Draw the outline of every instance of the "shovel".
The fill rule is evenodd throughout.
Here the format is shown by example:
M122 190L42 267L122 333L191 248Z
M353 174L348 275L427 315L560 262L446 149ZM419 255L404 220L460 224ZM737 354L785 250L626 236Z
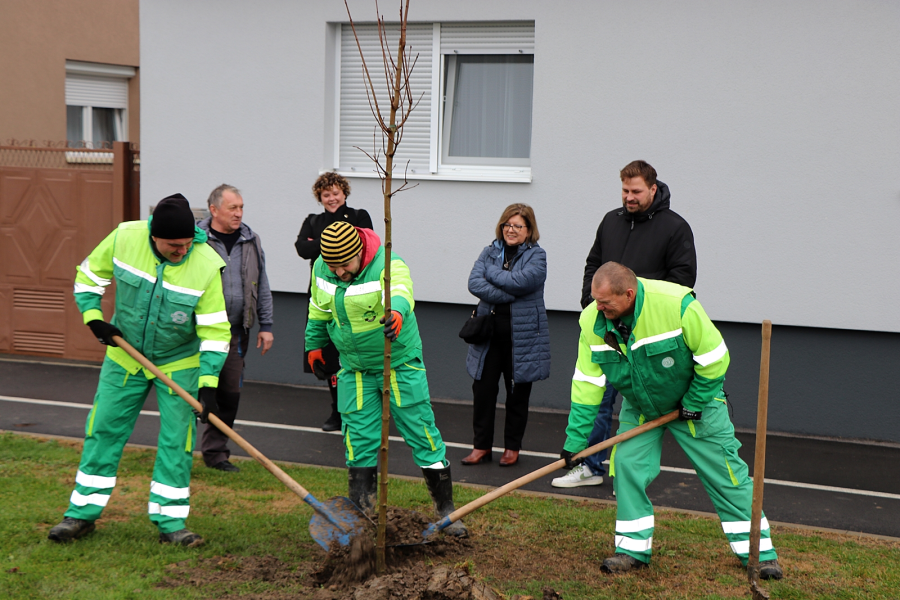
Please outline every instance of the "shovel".
M370 521L347 497L334 497L323 503L318 500L304 488L281 469L273 463L214 414L208 414L208 421L216 427L261 464L292 491L313 508L316 514L310 519L309 532L313 539L327 552L335 541L342 546L349 546L352 537L363 530ZM115 343L179 395L184 400L199 414L202 410L201 404L162 372L158 368L126 341L119 336L112 336Z
M423 533L425 540L435 533L442 530L466 515L502 496L524 485L564 467L566 463L564 459L560 459L533 472L504 485L456 510L439 521L430 525ZM675 420L679 415L679 411L675 410L649 422L590 447L576 454L573 458L582 458L593 454L659 426Z

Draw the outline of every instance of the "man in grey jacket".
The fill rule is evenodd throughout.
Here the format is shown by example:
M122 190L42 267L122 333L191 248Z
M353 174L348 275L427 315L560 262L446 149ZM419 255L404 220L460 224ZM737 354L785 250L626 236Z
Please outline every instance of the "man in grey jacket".
M217 398L219 418L231 428L234 424L239 404L245 355L248 349L250 330L258 321L259 327L256 346L263 356L272 347L273 301L265 269L265 257L259 236L242 222L243 200L240 191L233 186L222 184L213 190L207 200L211 216L204 219L198 224L209 236L208 244L225 260L226 266L221 274L227 314L231 329L231 340L229 354L219 376ZM211 424L207 424L202 434L200 449L206 465L211 468L228 472L236 472L240 469L231 463L226 436Z

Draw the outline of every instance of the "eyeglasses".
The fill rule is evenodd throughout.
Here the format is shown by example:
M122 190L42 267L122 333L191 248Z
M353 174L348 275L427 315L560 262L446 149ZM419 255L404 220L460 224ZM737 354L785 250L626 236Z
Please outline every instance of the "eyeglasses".
M505 231L513 227L515 231L518 232L527 227L526 225L521 225L515 224L505 223L501 225L501 229Z

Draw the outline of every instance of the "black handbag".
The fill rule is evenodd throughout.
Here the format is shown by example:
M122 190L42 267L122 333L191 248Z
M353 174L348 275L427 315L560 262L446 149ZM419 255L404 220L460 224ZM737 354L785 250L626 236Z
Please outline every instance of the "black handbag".
M459 333L459 337L469 344L482 344L487 342L491 337L493 330L493 311L485 315L476 316L477 309L473 311L472 315L464 324Z

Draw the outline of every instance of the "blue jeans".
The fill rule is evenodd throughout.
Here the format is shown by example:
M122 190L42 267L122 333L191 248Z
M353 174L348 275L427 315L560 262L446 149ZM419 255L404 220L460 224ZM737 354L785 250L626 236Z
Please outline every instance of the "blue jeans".
M603 397L601 401L600 408L587 441L588 447L601 443L609 438L613 409L617 393L613 386L608 383ZM608 449L604 449L597 453L589 456L584 459L584 464L588 466L594 475L603 476L607 472L603 464L607 457Z

